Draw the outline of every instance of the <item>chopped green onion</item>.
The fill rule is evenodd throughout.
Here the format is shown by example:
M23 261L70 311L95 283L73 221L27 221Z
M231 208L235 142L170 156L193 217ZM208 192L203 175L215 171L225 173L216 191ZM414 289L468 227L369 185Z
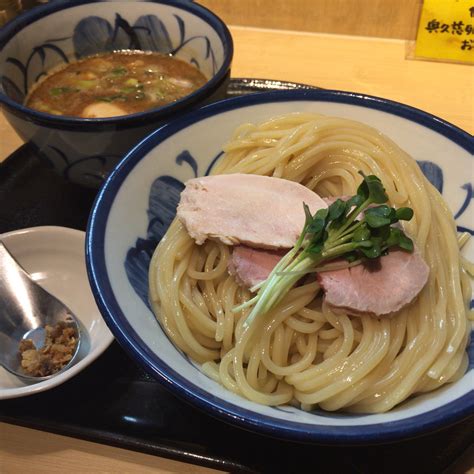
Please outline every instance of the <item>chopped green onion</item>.
M138 79L134 78L128 78L124 83L125 85L130 86L137 86L139 83Z
M82 89L89 89L93 88L97 85L98 81L96 80L80 80L76 81L76 83L77 86Z
M97 100L104 102L110 102L108 103L115 101L120 101L124 102L128 100L128 97L124 95L120 94L115 94L117 95L98 97Z
M124 75L128 72L126 68L122 67L118 67L113 69L112 68L111 72L113 75L118 76Z
M80 90L76 88L66 87L54 87L49 91L52 96L59 96L65 93L77 92Z

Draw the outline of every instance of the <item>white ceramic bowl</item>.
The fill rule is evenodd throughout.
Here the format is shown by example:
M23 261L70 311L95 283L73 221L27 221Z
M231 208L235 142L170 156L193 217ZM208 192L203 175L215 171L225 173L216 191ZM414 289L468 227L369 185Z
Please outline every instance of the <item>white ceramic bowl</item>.
M387 441L416 435L457 421L474 413L474 394L473 345L470 346L470 369L462 379L430 394L419 396L384 414L362 415L348 415L333 413L308 413L292 407L275 408L258 405L230 392L205 376L176 349L161 329L147 303L147 269L151 254L172 218L184 181L194 176L207 174L236 126L244 122L257 121L287 112L308 111L354 119L375 127L389 136L416 159L430 180L443 194L456 216L458 226L473 234L474 204L472 197L473 161L473 138L458 128L419 110L386 100L336 91L304 91L260 94L228 100L204 108L158 130L138 145L118 166L103 187L96 201L88 229L87 244L87 262L91 285L100 309L107 323L125 350L151 374L179 395L214 415L246 428L284 438L331 443L361 443ZM470 259L474 254L474 246L472 240L465 250Z
M182 0L131 1L109 0L60 0L32 9L19 16L0 29L0 104L7 119L23 140L32 144L36 153L67 180L98 188L105 177L129 149L159 126L188 111L225 97L233 52L232 38L225 24L209 10L193 2ZM123 49L151 51L172 55L197 67L209 78L205 85L187 96L165 106L138 113L116 117L91 119L54 115L37 111L23 105L26 95L36 80L53 68L72 60Z
M38 393L62 384L85 368L99 356L113 342L113 336L107 327L96 305L88 282L85 263L85 232L62 227L45 226L18 230L0 235L0 239L11 253L36 282L67 305L82 323L83 329L83 337L77 360L72 366L54 377L38 383L27 383L0 367L0 399L14 398Z

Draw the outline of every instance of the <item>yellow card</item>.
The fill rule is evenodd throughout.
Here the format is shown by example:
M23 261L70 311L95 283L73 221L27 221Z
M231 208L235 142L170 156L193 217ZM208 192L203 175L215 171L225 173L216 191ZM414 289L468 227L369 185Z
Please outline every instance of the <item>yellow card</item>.
M474 63L474 33L473 29L474 11L474 0L424 0L422 12L418 29L415 51L417 57L463 62Z

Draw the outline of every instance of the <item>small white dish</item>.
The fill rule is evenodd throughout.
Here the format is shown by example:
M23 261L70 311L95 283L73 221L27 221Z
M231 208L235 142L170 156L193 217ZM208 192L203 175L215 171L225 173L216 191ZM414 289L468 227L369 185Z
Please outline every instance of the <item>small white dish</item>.
M0 239L16 259L38 284L65 303L75 314L83 326L83 339L76 363L60 374L42 382L27 383L0 367L0 399L14 398L41 392L62 384L85 368L99 356L113 342L113 336L107 327L97 307L88 282L85 261L85 233L81 231L62 227L45 226L18 230L0 235Z

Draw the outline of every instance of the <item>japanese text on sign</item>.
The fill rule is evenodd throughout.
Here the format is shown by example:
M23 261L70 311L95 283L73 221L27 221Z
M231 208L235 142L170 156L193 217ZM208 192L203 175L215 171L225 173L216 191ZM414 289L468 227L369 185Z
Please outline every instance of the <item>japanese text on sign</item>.
M473 26L474 10L474 0L425 0L420 21L415 52L416 56L437 59L443 59L474 63L474 30Z

